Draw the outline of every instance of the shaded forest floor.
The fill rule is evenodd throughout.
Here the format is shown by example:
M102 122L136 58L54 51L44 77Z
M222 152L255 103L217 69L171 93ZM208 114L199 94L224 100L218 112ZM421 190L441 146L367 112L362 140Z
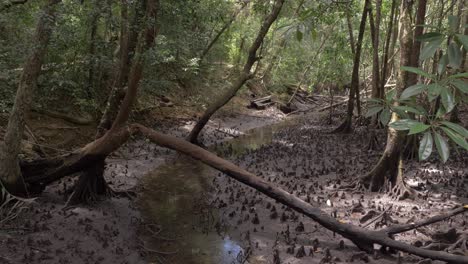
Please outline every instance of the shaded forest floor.
M118 198L107 199L94 205L65 208L64 190L73 185L73 178L66 178L51 187L15 221L0 229L0 263L89 263L272 263L277 249L281 263L320 263L328 247L335 262L347 263L354 257L354 263L396 263L395 256L371 256L355 254L360 251L346 240L340 245L342 239L306 218L195 161L136 138L115 153L107 161L106 177L113 189L139 193L137 200ZM203 137L203 142L220 155L265 178L344 221L364 225L372 218L381 215L369 228L420 219L468 201L468 158L465 152L455 154L445 165L434 159L421 163L417 161L406 161L405 174L409 183L424 195L416 200L396 201L383 194L340 191L339 187L370 170L380 156L385 140L385 131L377 131L381 148L367 152L368 133L365 127L358 127L355 133L348 135L337 135L327 133L339 123L341 111L336 111L331 125L327 125L328 115L311 112L298 117L286 117L273 107L263 111L245 109L246 99L237 101L225 107L210 124ZM194 121L193 109L175 106L133 117L160 131L181 137L187 135ZM455 240L468 231L465 218L461 215L444 222L398 236L397 239L424 246L430 241ZM94 127L71 129L70 125L57 121L51 123L61 128L47 130L49 134L39 133L38 138L56 140L55 148L72 147L86 141L93 135ZM458 234L447 236L437 234L456 227ZM417 263L420 259L403 255L405 263ZM50 124L51 120L30 124L34 132L40 123ZM298 253L303 245L305 257ZM326 106L324 102L319 103L314 108Z

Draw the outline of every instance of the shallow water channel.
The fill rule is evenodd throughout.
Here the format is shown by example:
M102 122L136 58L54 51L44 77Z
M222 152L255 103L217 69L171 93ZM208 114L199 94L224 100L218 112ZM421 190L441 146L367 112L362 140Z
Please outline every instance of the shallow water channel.
M188 157L177 154L169 162L157 168L146 176L144 180L144 190L140 202L142 213L145 219L158 225L154 234L148 233L145 240L148 248L163 252L163 254L156 253L148 258L154 263L220 264L243 263L245 253L238 235L231 227L221 226L220 215L216 208L209 204L214 195L211 183L217 172L204 164ZM263 145L271 143L275 132L284 127L296 121L288 120L275 124L250 130L240 137L226 141L211 149L216 149L218 153L230 152L231 158L251 150L255 150Z

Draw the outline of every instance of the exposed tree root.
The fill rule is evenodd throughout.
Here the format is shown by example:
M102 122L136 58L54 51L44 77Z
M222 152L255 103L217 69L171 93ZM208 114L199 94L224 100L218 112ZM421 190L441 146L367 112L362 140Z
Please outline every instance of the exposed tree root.
M367 151L377 150L379 146L379 142L375 132L374 129L370 129L369 134L369 140L368 144L366 148Z
M343 123L331 132L332 133L351 133L353 131L352 126L352 120L349 118L347 118Z

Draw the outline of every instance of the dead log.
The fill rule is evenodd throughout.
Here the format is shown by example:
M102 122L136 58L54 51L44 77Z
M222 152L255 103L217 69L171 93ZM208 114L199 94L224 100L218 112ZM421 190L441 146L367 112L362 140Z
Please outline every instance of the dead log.
M373 231L353 225L341 222L319 209L265 180L239 167L228 161L221 158L210 152L188 142L169 135L165 135L140 125L134 125L145 136L158 145L175 150L198 160L257 190L283 204L309 217L324 227L332 231L337 233L350 240L361 249L372 253L374 249L373 244L377 244L419 256L425 258L444 261L451 263L468 263L468 257L451 254L444 252L434 251L420 248L401 242L393 240L389 236L390 234L385 230ZM458 213L462 213L468 211L468 205L458 209Z
M266 109L268 107L274 104L274 103L271 96L267 96L265 97L253 100L250 101L250 103L249 107L252 108L260 110Z
M93 123L95 121L91 118L85 118L73 116L49 110L40 109L38 108L34 108L33 111L43 115L49 116L55 118L61 119L74 124L79 125L89 125Z

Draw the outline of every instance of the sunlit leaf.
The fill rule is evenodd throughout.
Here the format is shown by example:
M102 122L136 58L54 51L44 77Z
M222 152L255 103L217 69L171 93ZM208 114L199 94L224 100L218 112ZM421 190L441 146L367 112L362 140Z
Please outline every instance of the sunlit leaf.
M439 133L435 132L434 133L434 139L437 150L439 154L439 155L444 163L448 160L449 154L449 147L447 142Z
M456 32L458 29L459 22L459 18L458 17L453 15L449 15L448 18L449 25L450 29L452 32Z
M425 132L423 137L421 141L420 142L418 154L419 154L419 158L420 160L424 160L428 158L431 155L433 146L433 140L432 136L430 132Z
M410 129L408 135L410 135L420 133L426 131L429 127L430 129L430 125L424 124L420 122L418 122L410 126Z
M400 119L389 124L389 127L393 128L393 129L401 131L404 130L409 130L411 127L412 126L420 122L410 119Z

